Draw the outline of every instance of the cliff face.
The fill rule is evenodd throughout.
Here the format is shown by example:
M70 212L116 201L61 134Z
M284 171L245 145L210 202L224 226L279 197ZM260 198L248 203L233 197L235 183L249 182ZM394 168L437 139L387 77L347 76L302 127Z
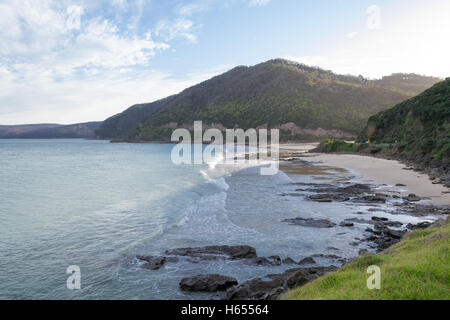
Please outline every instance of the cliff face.
M110 139L153 140L168 140L172 131L178 127L189 128L194 120L203 120L205 125L232 128L236 126L244 129L261 127L280 128L282 139L299 139L307 137L334 136L335 133L342 137L355 136L361 131L370 115L374 114L423 91L440 79L429 77L397 74L378 80L368 80L361 77L338 75L328 71L284 60L276 59L250 67L237 67L221 75L189 88L178 94L152 103L136 105L104 121L96 133L99 138Z

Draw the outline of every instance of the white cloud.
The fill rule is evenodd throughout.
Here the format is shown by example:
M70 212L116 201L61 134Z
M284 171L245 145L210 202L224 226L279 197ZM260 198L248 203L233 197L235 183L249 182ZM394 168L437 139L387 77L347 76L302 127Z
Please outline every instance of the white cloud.
M358 33L359 32L352 32L345 34L345 37L348 39L352 39L356 37Z
M112 73L98 73L80 81L73 79L65 81L56 81L51 77L42 76L33 80L29 79L25 82L9 82L11 75L0 66L0 123L4 124L49 122L68 123L102 120L125 109L133 104L153 101L179 92L188 87L205 80L226 70L229 66L220 66L199 73L189 74L181 79L172 78L168 73L142 71L137 73L124 68ZM25 72L30 75L37 71L32 69ZM26 70L27 66L23 66L22 70Z
M192 32L194 28L194 23L191 19L180 18L173 21L163 20L159 21L154 30L154 34L161 37L167 41L172 40L176 38L183 38L187 39L190 43L197 43L197 36Z
M137 102L148 102L176 92L195 83L198 79L205 80L200 76L174 80L169 75L150 70L148 66L150 59L159 52L164 51L170 47L168 43L153 40L150 31L140 35L136 32L122 31L113 21L94 15L78 2L67 0L63 2L48 0L37 1L25 0L9 0L0 2L0 124L31 122L58 122L65 123L103 119ZM193 43L196 39L188 33L193 23L181 19L169 33L169 38L174 38L180 32ZM142 13L142 1L133 2L134 22ZM125 1L115 1L116 6L129 6Z
M265 6L272 0L250 0L248 4L251 7L260 7Z
M359 32L357 37L354 37L352 41L343 41L341 46L328 51L324 50L320 53L303 56L299 56L294 54L286 55L285 58L328 69L341 74L352 74L357 75L361 74L366 77L377 78L396 72L414 73L437 76L444 78L450 76L450 61L448 57L450 50L450 26L448 15L450 8L450 3L431 1L422 7L405 12L400 12L401 16L393 15L390 22L383 18L380 30L367 30Z

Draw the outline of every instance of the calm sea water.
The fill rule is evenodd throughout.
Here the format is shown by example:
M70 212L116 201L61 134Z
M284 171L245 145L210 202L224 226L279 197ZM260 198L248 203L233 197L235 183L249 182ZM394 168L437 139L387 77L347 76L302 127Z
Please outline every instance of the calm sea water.
M254 246L260 256L276 255L298 259L317 253L337 253L343 257L353 257L361 247L353 247L348 245L366 226L356 227L351 231L338 227L330 229L316 229L288 225L280 220L296 217L326 217L335 222L354 216L354 212L366 209L342 204L324 204L308 202L296 197L282 197L282 193L296 190L291 181L313 181L314 175L288 176L281 171L273 176L261 176L256 167L235 167L175 165L169 160L173 145L155 144L114 144L104 141L66 140L0 140L0 299L184 299L209 297L201 294L185 293L178 289L178 283L183 276L207 273L218 273L235 277L240 281L271 273L281 272L290 266L273 267L251 266L238 261L194 263L182 262L169 264L157 271L144 270L135 255L158 255L169 249L192 246L244 244ZM68 290L66 268L75 264L81 268L81 290ZM318 259L319 264L328 265L337 262Z

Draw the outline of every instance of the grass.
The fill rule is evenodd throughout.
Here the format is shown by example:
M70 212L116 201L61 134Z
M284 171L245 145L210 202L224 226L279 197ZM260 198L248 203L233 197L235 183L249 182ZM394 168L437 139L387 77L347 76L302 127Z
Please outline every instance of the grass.
M348 143L343 140L339 139L326 139L320 143L316 150L320 152L333 153L354 153L358 151L359 144L352 143Z
M323 276L299 288L293 289L283 295L280 299L295 300L356 300L360 299L379 300L411 300L450 299L450 264L449 247L450 228L448 219L437 227L411 232L400 242L379 254L367 254L357 258L335 272ZM368 290L366 283L367 279L370 275L366 271L370 265L378 265L381 270L381 289Z

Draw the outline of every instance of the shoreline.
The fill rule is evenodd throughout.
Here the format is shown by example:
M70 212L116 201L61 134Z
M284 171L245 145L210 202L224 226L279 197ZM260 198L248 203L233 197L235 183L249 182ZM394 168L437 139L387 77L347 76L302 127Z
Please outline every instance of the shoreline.
M362 211L350 212L356 216L336 217L332 215L314 215L310 217L299 212L299 216L280 221L290 224L295 232L296 226L305 227L311 230L315 228L338 228L341 234L351 234L353 230L362 230L361 235L351 235L353 241L344 245L359 249L356 255L344 258L339 252L343 248L329 247L324 251L309 255L297 262L288 256L283 259L274 251L271 256L257 256L255 248L248 245L230 246L219 245L193 248L180 248L166 251L164 256L148 256L139 258L147 263L147 268L158 269L160 261L170 261L181 256L190 256L202 259L211 259L204 254L218 253L231 256L225 259L241 259L245 263L256 266L261 265L269 266L292 265L280 273L273 273L239 282L228 275L201 273L183 278L180 283L181 290L190 291L205 291L216 292L215 299L234 300L254 299L259 300L278 299L289 290L299 287L331 272L337 272L359 257L368 254L383 252L400 241L413 230L427 228L448 214L448 209L440 206L441 200L447 202L447 194L441 199L436 196L427 201L423 193L432 181L425 180L418 184L425 189L415 189L410 186L400 186L405 189L402 193L392 181L415 182L416 172L402 170L402 164L389 160L353 155L348 156L307 153L317 144L308 143L304 144L287 144L280 147L280 160L284 161L279 170L290 176L300 175L312 177L312 181L292 181L295 190L279 195L289 197L297 201L311 201L321 206L323 202L344 203L354 208L360 206ZM217 293L217 286L223 283L226 287L222 293ZM246 255L230 253L243 248ZM320 262L321 258L332 259L332 264ZM408 193L419 190L419 197ZM326 214L328 207L321 207ZM371 170L376 176L370 176ZM378 174L384 170L384 175Z
M362 182L384 185L404 196L410 193L416 194L421 197L428 198L430 203L436 205L450 205L450 189L441 183L433 181L427 172L421 172L414 170L407 165L398 160L388 159L366 155L350 154L328 153L309 153L315 144L291 144L289 145L284 145L282 152L280 144L280 157L296 158L310 162L318 162L322 165L345 169L357 176L357 179Z

